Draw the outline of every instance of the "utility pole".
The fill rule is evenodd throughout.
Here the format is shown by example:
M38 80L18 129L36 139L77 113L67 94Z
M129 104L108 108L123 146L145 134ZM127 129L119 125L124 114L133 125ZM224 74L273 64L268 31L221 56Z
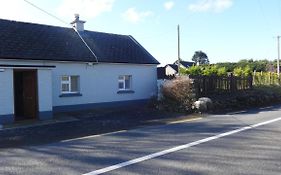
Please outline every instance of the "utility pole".
M277 47L278 51L277 66L278 81L279 79L280 81L280 61L279 63L280 59L280 36L277 36L277 45L278 49Z
M180 56L180 25L177 26L178 36L178 75L180 75L180 59L181 61Z

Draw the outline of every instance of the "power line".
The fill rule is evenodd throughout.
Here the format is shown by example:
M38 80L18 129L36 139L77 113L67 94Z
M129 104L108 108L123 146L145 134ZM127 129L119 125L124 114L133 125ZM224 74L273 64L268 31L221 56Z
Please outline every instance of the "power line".
M263 18L266 24L265 24L270 31L274 31L272 29L272 25L270 24L272 24L268 19L264 11L264 10L261 0L258 0L259 6L260 11Z
M41 8L32 3L27 0L24 0L25 2L39 10L50 16L63 23L69 26L69 23L61 19L56 16Z
M78 36L84 44L94 57L95 57L96 63L98 63L98 59L96 55L89 46L77 30L76 28L71 25L67 22L54 15L47 11L41 8L27 0L24 0L24 2L25 2L37 9L52 17L61 22L69 26L71 26L72 29L76 32Z

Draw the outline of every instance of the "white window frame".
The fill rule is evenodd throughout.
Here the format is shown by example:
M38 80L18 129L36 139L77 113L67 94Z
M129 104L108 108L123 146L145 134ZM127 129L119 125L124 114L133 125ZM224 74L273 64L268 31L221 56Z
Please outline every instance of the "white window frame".
M123 91L132 90L132 75L121 75L119 76L118 77L118 87L119 91ZM129 79L129 88L126 88L126 77L130 78ZM122 83L123 84L123 88L121 88L119 87L119 83ZM119 78L122 77L121 79Z
M80 93L80 76L76 75L65 75L61 76L61 93L64 94L73 94ZM71 77L77 77L77 87L78 85L77 91L72 91L71 87L72 83L71 81ZM63 91L63 85L66 84L69 86L69 90L67 91ZM67 80L63 80L64 77L67 77Z

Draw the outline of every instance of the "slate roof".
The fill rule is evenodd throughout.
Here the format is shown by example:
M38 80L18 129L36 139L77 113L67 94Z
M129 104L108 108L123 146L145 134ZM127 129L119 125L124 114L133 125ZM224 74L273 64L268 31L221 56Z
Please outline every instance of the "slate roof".
M20 22L0 19L0 58L5 59L41 60L64 61L95 62L96 58L91 53L73 29L53 26ZM132 37L128 35L121 35L89 31L86 30L80 33L83 38L94 52L99 62L116 63L150 64L159 64L159 62L147 51Z
M194 62L184 61L180 61L180 64L187 68L193 66L195 63ZM174 64L178 64L178 60L174 62Z
M187 68L192 66L196 63L192 62L184 61L180 61L180 64Z

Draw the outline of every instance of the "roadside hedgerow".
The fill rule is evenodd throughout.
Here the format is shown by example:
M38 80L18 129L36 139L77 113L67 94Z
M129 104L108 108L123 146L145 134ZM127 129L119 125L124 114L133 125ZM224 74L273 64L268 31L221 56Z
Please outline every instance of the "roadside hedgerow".
M195 95L193 94L192 87L192 82L188 77L184 76L176 78L177 79L167 81L163 84L162 89L162 95L163 97L161 101L162 108L164 108L164 110L178 112L186 112L191 111L193 102L195 101Z

